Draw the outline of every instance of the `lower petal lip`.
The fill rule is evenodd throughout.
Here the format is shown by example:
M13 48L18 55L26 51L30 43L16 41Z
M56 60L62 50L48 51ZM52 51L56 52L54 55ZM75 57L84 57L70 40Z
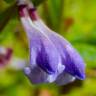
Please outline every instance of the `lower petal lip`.
M78 76L76 75L77 78L81 80L84 80L86 78L85 74L81 74Z

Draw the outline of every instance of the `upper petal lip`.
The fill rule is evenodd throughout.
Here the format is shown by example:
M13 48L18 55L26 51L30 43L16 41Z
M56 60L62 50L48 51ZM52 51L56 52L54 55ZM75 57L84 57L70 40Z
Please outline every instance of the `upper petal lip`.
M33 24L32 23L30 17L28 15L26 16L26 12L25 11L21 11L24 12L25 12L25 14L23 13L25 16L25 17L22 17L21 15L21 20L24 27L26 31L29 41L30 46L30 50L31 54L32 54L33 51L33 49L35 53L36 51L37 57L35 58L31 56L33 55L31 55L29 55L33 58L31 58L32 60L30 60L31 65L34 60L32 59L35 59L36 62L35 63L39 65L42 69L49 73L52 73L57 72L58 68L58 65L60 61L60 54L59 54L57 49L56 49L54 44L53 43L49 38L47 35L42 32L44 30L40 30Z

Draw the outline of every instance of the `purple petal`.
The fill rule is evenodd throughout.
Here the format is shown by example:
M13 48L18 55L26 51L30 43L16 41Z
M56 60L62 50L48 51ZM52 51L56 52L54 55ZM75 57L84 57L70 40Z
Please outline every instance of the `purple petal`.
M76 78L71 75L65 72L64 72L58 76L56 81L54 82L58 85L65 85L74 81L75 79Z
M64 65L61 65L61 59L59 54L53 43L50 40L50 39L33 25L25 9L25 6L24 8L23 6L24 10L22 9L20 13L24 12L23 13L23 15L21 15L21 20L27 34L29 42L30 48L30 67L25 68L24 73L25 71L25 73L32 83L37 83L35 84L46 82L44 83L51 82L55 81L59 73L63 73L62 72L64 69L65 68ZM59 70L60 69L62 70Z
M43 34L40 30L36 29L32 23L31 24L30 18L26 17L27 18L22 17L24 18L21 18L23 24L28 36L30 44L30 62L32 66L35 66L35 64L39 64L37 65L39 66L45 71L50 74L51 73L53 73L57 71L58 69L58 64L61 62L59 53L58 52L54 45L47 36Z
M40 67L36 66L34 68L28 67L27 66L24 70L24 72L31 82L33 84L37 84L46 83L50 83L56 80L57 76L57 74L51 74L53 75L48 74L41 69Z
M34 67L32 70L30 67L26 67L24 70L24 72L31 82L33 84L38 84L42 83L47 82L46 80L47 76L46 72L45 72L41 69L39 68L41 67L36 66L38 67Z
M65 71L72 75L77 77L79 79L84 79L85 77L85 65L83 60L76 50L72 47L70 43L61 36L58 34L52 31L45 26L41 20L36 20L38 21L34 21L34 24L39 27L39 29L43 30L43 34L44 32L50 39L54 44L58 50L61 56L62 60L62 64L66 65L65 66Z

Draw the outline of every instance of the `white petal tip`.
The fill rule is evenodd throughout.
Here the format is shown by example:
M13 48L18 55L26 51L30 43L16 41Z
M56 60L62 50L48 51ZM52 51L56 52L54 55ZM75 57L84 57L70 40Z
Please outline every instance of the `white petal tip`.
M28 75L32 72L31 71L30 67L26 67L25 69L24 67L24 72L27 76Z

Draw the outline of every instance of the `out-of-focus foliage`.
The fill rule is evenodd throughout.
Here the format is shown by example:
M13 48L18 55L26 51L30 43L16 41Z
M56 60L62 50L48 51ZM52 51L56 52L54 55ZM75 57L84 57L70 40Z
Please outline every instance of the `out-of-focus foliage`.
M85 80L81 82L77 80L77 81L71 84L61 87L57 87L57 86L53 84L36 86L31 84L30 83L27 79L23 73L23 69L19 70L10 69L10 63L7 67L0 68L0 96L82 96L96 96L96 90L95 92L96 86L96 37L96 0L32 0L36 6L39 4L41 4L37 9L41 17L49 27L63 36L72 43L72 44L79 52L84 59L87 68L86 69L86 80ZM0 29L0 46L7 47L11 47L13 50L13 57L16 58L21 58L27 61L28 59L28 43L26 35L20 23L18 18L17 11L12 11L17 8L11 8L14 4L14 0L1 0L0 3L0 28L1 28L3 23L4 27L2 28L2 32ZM10 7L12 10L8 15L8 13L4 14L4 11L5 13L7 9L9 11ZM7 17L12 15L11 12L13 12L13 16L15 14L11 19ZM5 17L9 19L4 19Z
M43 2L47 0L30 0L35 4L33 5L37 6ZM7 3L11 3L16 1L18 0L3 0L7 2Z

